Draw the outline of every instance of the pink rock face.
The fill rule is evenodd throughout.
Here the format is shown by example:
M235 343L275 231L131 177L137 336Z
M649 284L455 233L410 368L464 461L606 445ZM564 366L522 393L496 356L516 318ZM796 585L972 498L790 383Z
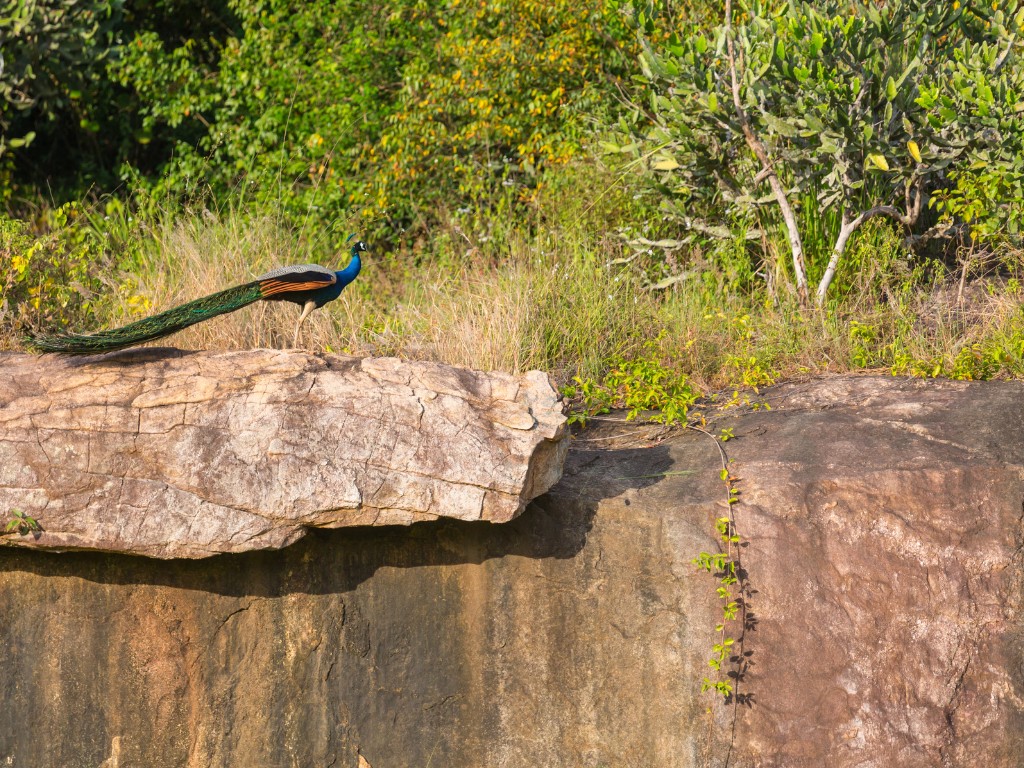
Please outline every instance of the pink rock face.
M266 351L185 354L166 350L142 350L82 359L10 355L0 356L0 512L17 509L36 519L43 529L37 536L6 536L0 543L49 549L93 549L165 558L196 557L289 545L311 527L405 524L444 517L507 522L559 478L566 445L561 403L546 375L536 371L520 376L462 370L436 364Z
M754 706L739 709L738 740L752 765L817 766L868 766L1021 765L1022 735L1020 588L1024 480L1023 386L1019 383L977 384L852 377L779 388L770 398L774 411L745 418L732 452L744 481L738 522L749 544L743 555L756 595L751 599L759 622L747 636L755 663L744 684L755 697Z

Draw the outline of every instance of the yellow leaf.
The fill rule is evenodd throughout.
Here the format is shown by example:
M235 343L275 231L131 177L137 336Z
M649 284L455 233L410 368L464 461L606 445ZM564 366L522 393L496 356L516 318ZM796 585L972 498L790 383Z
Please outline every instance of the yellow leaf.
M882 154L869 154L867 157L867 161L878 169L884 171L889 171L889 166L887 160Z
M679 165L673 158L663 158L653 164L653 168L656 170L673 170L679 167Z
M913 159L918 163L922 162L922 158L917 143L911 140L907 144L908 150Z

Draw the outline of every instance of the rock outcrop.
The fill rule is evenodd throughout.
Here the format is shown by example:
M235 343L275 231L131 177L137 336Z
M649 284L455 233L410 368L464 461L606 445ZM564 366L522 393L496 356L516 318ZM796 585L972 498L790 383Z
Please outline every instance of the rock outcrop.
M730 415L712 428L731 428L736 439L725 443L741 493L736 512L753 621L742 642L749 664L735 708L700 692L721 613L712 577L693 567L692 557L717 548L713 525L724 505L718 448L705 434L602 423L574 440L562 479L519 517L503 525L445 519L402 527L316 530L286 549L169 562L110 554L0 550L0 693L7 727L0 729L0 764L16 766L393 766L506 767L642 766L664 768L1024 766L1024 631L1021 620L1024 531L1024 382L926 382L878 378L839 378L774 388L763 395L773 409Z
M563 409L547 376L539 371L516 377L392 359L363 359L261 350L213 354L147 349L89 358L0 354L0 515L16 509L38 521L42 529L32 536L0 538L0 542L46 549L95 549L164 558L191 557L287 546L313 527L407 524L441 517L505 522L558 480L566 447Z

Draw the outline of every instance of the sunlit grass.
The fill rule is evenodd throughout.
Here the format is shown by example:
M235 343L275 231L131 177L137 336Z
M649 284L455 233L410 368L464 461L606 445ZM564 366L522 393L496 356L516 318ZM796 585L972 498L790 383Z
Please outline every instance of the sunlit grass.
M423 359L480 369L547 370L564 383L576 376L599 379L615 361L653 355L705 392L735 387L753 387L788 378L868 370L913 375L953 375L965 379L1018 374L1024 346L1024 328L1015 281L999 277L971 282L966 296L957 295L955 281L940 274L927 278L896 269L869 272L826 311L799 311L794 305L773 303L763 290L747 294L725 291L711 281L685 281L664 293L649 289L637 264L618 265L619 247L580 230L507 237L493 250L455 247L417 265L407 258L368 254L362 275L338 300L310 316L299 344L304 350ZM250 279L278 265L309 261L308 247L299 234L281 229L273 220L203 215L172 220L149 231L137 264L135 292L107 305L105 321L115 325ZM196 326L159 343L195 349L289 348L299 307L262 302ZM878 261L890 258L899 241L880 239ZM339 269L348 261L343 251L330 264Z

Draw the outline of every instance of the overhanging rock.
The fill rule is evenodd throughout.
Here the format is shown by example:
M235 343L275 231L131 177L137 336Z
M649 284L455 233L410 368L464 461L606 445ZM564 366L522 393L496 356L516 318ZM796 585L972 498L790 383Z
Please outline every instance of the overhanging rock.
M149 348L100 357L74 359L13 354L0 355L0 517L7 521L16 509L37 520L42 529L32 535L3 535L0 543L54 550L93 549L167 558L197 558L221 553L287 546L313 527L405 524L442 517L508 522L559 479L567 442L562 405L546 374L536 371L517 376L386 358L356 358L265 350L219 353L189 353Z

